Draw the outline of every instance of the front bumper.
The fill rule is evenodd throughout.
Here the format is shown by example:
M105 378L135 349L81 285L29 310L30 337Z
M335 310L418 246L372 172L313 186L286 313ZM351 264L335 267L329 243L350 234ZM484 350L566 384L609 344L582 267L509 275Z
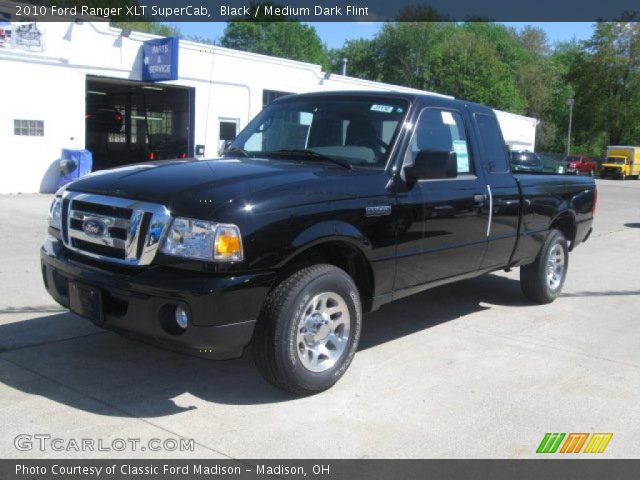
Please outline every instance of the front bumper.
M601 176L604 177L618 177L622 176L622 169L618 167L615 167L603 166L600 172Z
M58 240L50 237L43 244L41 250L41 263L43 279L47 291L59 303L69 309L71 300L70 284L86 285L100 291L101 318L91 320L98 326L116 331L175 350L195 355L218 359L238 357L251 339L256 320L266 296L275 278L275 272L264 272L238 276L222 276L193 271L151 267L140 270L103 268L79 261L69 256ZM185 330L175 329L170 318L175 307L181 307L189 313L189 327Z

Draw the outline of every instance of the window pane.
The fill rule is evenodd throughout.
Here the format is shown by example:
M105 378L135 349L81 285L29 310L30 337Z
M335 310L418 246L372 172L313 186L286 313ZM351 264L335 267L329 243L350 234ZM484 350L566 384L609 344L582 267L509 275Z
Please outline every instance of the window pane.
M14 119L14 135L29 136L44 136L44 121Z
M438 150L455 151L457 158L458 174L466 174L473 173L473 167L470 157L467 139L463 121L459 113L454 111L429 108L422 112L418 121L411 145L409 162L413 162L418 152L422 150Z
M486 163L492 173L509 171L505 145L503 141L500 128L497 121L493 116L484 114L476 114L475 117L478 127L483 151L484 163Z
M373 96L369 97L363 96L352 97L339 95L335 96L302 98L279 101L266 107L238 136L233 145L257 156L265 152L275 157L284 150L310 150L321 155L346 161L352 165L381 168L386 164L390 147L394 142L406 113L407 101Z
M220 140L226 141L235 139L237 132L237 124L234 122L224 121L220 121Z

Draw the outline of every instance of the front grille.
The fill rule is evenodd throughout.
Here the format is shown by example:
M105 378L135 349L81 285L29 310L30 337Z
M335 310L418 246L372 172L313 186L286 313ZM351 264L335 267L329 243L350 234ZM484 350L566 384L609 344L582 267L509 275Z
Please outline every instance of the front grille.
M103 245L87 242L73 238L72 237L71 244L76 248L88 252L101 255L115 258L123 260L125 259L124 250Z
M72 209L95 214L114 217L116 218L129 219L133 213L131 209L101 204L92 203L79 200L73 200L71 207Z
M124 240L126 240L127 236L127 228L121 227L117 227L113 226L108 228L109 237ZM73 230L82 231L83 229L83 220L76 218L71 217L69 221L69 228Z
M150 226L153 222L155 233L159 228L163 233L169 219L168 209L161 205L114 197L73 192L65 192L63 196L63 241L68 248L81 254L110 262L131 265L147 265L153 260L162 235L151 234Z

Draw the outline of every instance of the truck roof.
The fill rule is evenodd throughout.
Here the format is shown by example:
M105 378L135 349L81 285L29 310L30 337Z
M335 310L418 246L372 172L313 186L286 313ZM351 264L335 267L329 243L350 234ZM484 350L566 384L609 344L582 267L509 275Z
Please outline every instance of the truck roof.
M356 97L360 96L386 98L403 99L413 102L420 98L425 98L437 100L438 104L449 104L453 106L473 106L478 109L493 113L493 111L489 106L463 100L459 100L452 97L448 97L436 94L426 93L395 91L356 90L342 90L338 91L331 91L313 92L287 95L279 98L273 102L285 101L288 99L302 97L308 98L330 96L337 96Z

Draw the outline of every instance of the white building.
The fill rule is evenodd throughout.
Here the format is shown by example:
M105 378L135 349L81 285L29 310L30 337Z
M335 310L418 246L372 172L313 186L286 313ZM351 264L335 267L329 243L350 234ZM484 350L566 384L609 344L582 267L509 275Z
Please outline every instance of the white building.
M61 149L86 149L92 151L95 169L168 156L216 156L221 142L231 137L268 103L282 94L326 90L381 90L416 91L408 88L368 81L323 72L320 66L186 41L179 41L176 81L142 82L143 67L148 60L143 53L143 43L161 37L113 28L106 22L58 22L30 24L0 24L0 153L3 159L0 165L0 193L54 191L58 184ZM536 120L503 112L497 112L507 143L517 149L530 150L534 149Z

